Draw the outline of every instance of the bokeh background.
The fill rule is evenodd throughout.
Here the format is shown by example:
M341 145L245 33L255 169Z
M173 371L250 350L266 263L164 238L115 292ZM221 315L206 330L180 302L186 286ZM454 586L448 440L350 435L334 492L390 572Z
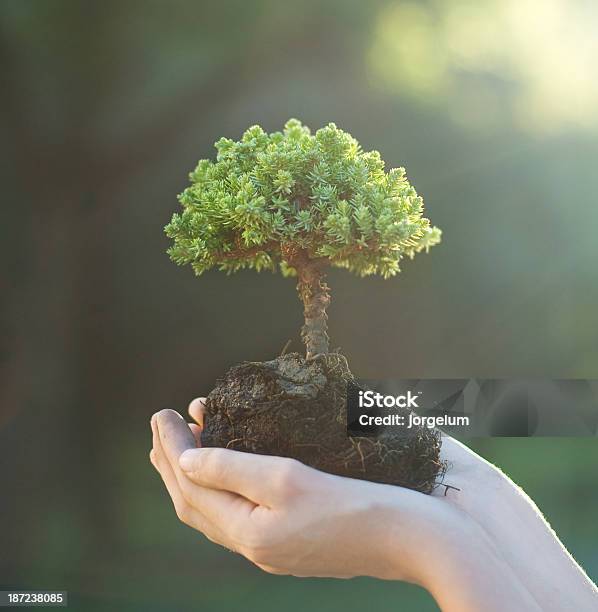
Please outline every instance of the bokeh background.
M178 523L160 481L148 463L150 414L167 406L183 411L191 398L208 392L219 374L234 362L272 358L290 338L297 349L301 312L292 280L248 271L229 278L214 271L200 278L168 261L163 230L198 158L213 156L212 143L222 135L236 138L252 123L275 131L292 115L317 128L332 120L358 138L365 149L378 148L390 167L402 165L425 200L429 217L445 231L443 245L409 263L395 280L357 279L340 270L331 274L330 334L360 377L598 377L598 78L598 5L590 0L314 1L291 2L111 0L101 2L4 0L0 4L0 68L2 215L0 234L3 309L0 394L0 587L68 589L73 610L197 610L435 610L432 598L416 587L368 580L304 580L266 575ZM594 579L598 579L597 439L476 439L471 446L499 465L535 499L571 551Z

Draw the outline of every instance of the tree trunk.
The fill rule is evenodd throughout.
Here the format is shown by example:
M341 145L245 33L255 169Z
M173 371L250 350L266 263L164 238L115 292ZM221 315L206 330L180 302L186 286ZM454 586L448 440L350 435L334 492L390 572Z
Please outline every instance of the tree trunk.
M309 260L296 267L299 280L297 285L297 289L304 306L304 314L305 322L302 328L301 335L307 349L306 358L310 359L320 354L329 354L329 338L327 332L327 315L326 310L330 302L329 289L325 282L325 274L322 270L322 263Z

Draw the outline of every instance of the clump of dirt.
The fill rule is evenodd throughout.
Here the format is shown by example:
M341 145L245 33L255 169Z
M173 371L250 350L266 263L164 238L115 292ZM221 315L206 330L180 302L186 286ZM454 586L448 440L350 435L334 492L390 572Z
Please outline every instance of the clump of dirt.
M403 486L427 493L431 492L443 467L440 456L440 432L421 427L385 429L376 437L348 437L346 426L346 404L347 384L354 380L344 356L333 353L307 360L296 352L265 362L246 362L230 368L207 398L202 444L261 454L291 457L320 470L338 475ZM408 416L410 409L396 409Z

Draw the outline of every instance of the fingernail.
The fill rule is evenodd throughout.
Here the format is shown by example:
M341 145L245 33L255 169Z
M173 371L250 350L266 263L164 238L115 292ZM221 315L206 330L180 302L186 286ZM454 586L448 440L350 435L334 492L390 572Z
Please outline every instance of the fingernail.
M192 471L194 466L194 454L197 449L188 449L181 454L179 458L179 465L183 471Z

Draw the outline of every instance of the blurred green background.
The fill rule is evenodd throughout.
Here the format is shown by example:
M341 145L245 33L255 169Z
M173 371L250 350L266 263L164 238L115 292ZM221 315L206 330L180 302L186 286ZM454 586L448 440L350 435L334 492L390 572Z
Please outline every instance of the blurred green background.
M444 229L444 244L404 265L401 276L388 281L332 272L331 335L360 377L598 377L598 171L598 4L583 0L275 1L55 1L5 0L0 4L0 70L2 211L0 292L4 298L0 384L0 587L68 589L73 610L246 610L435 610L433 600L419 588L370 580L304 580L266 575L178 523L160 481L148 463L150 414L166 406L183 411L191 398L209 391L217 376L235 362L273 357L291 337L297 349L301 312L292 280L248 271L228 278L214 271L199 279L168 261L163 230L198 158L213 156L212 144L220 135L236 138L252 123L274 131L293 115L315 129L332 120L353 134L366 149L378 148L390 167L402 165L425 201L430 219ZM474 441L473 447L499 465L535 499L571 551L594 579L598 579L597 475L598 445L590 439L492 439Z

